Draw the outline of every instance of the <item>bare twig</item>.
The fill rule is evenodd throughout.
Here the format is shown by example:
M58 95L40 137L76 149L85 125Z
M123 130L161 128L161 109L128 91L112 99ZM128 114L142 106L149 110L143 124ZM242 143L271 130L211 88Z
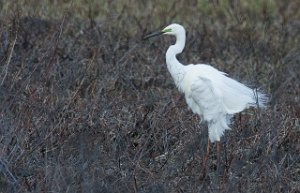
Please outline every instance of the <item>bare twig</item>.
M9 182L15 184L17 184L18 186L16 178L14 176L8 168L7 164L1 159L3 158L0 158L0 170L4 175L5 176L7 177Z
M17 34L16 32L15 38L11 47L10 53L7 60L7 63L4 69L5 70L4 75L2 79L0 87L1 86L2 86L6 78L8 71L8 67L10 63L12 56L12 55L14 48L17 38Z

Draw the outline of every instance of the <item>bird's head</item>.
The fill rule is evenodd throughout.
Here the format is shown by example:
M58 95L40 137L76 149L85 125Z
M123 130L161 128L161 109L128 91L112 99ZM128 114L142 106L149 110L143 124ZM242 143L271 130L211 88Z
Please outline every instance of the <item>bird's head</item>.
M161 35L172 35L176 36L180 34L184 34L185 36L185 30L182 25L177 24L173 23L175 24L171 24L164 28L163 30L156 32L150 34L145 36L144 39L149 39L149 38Z
M175 24L171 24L166 27L162 30L162 33L166 35L174 35L176 36L178 34L185 33L185 29L181 25L174 23Z

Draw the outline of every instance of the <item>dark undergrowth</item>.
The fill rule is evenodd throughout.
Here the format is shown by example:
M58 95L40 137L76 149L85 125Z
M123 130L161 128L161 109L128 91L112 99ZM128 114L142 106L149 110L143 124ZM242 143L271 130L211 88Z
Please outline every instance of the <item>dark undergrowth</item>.
M96 192L113 193L137 192L141 193L184 192L300 192L300 48L300 1L245 1L201 1L133 1L29 1L21 0L0 2L0 188L0 192ZM231 131L227 131L223 144L221 173L218 178L216 171L216 151L214 145L210 156L206 178L200 179L200 173L207 140L207 127L199 124L200 119L189 110L182 96L175 87L165 65L164 54L167 48L174 40L167 36L148 41L142 41L142 35L160 29L173 22L181 23L187 29L187 44L185 50L178 58L184 63L209 63L238 80L266 92L271 99L266 110L250 109L234 116Z

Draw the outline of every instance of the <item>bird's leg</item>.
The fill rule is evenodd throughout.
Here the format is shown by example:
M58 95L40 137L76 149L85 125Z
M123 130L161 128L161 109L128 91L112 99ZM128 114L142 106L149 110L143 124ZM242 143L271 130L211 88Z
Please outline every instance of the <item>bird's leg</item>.
M220 171L220 156L221 146L221 142L219 141L218 140L216 145L217 147L217 174L219 177Z
M227 148L226 139L224 135L224 142L223 147L224 151L225 163L226 171L225 169L226 173L228 169L228 165L227 152Z
M210 148L211 142L209 138L208 141L206 153L203 160L202 169L202 176L204 179L206 172L206 166L210 151Z

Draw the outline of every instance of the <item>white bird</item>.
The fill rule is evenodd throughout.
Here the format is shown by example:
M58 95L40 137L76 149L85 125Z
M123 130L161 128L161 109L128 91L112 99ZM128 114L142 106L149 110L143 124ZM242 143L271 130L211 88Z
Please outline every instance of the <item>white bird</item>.
M238 113L249 107L265 107L268 98L263 94L252 89L235 80L228 77L226 73L220 71L210 65L202 64L195 64L183 65L177 60L176 55L182 52L185 46L186 38L186 33L184 27L178 24L171 24L161 31L153 33L144 37L144 39L164 34L167 35L172 35L176 37L176 43L168 48L166 55L166 62L168 70L174 80L176 87L185 95L185 99L190 109L201 117L201 121L205 121L207 123L209 136L207 150L202 166L206 167L211 142L217 142L217 154L218 164L219 166L220 146L220 139L223 135L225 130L229 130L230 119L234 113Z

